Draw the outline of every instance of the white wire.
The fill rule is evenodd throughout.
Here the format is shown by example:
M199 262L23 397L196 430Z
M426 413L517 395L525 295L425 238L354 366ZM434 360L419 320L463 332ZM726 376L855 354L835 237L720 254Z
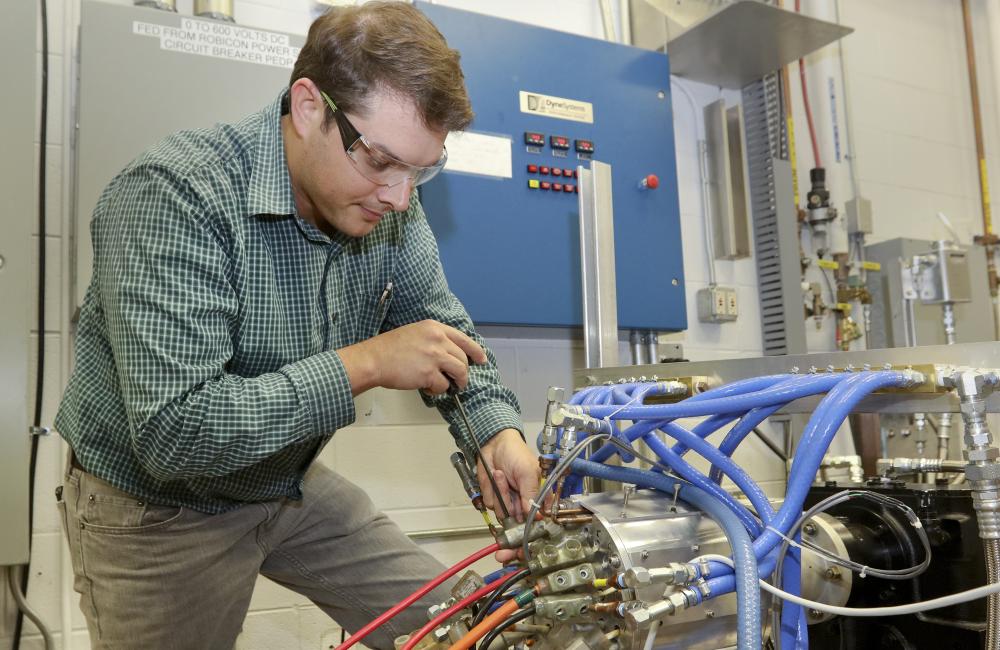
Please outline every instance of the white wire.
M951 221L942 211L938 211L937 216L941 222L948 231L951 237L951 241L956 245L960 245L959 235Z
M643 650L652 650L654 646L658 630L662 623L660 620L654 620L651 624L647 637L643 646Z
M995 583L925 601L895 606L860 608L834 606L800 597L780 589L763 580L759 580L761 588L773 595L798 605L826 613L843 616L866 617L895 616L913 614L955 605L1000 593L1000 583ZM727 556L709 554L693 559L692 564L703 560L716 561L733 567L735 563Z

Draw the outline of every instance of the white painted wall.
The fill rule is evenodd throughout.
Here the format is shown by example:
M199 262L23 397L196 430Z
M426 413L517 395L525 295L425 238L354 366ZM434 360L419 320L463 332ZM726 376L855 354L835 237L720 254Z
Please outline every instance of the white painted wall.
M845 41L862 192L874 202L877 240L900 236L939 237L934 211L946 210L963 233L979 233L978 194L959 3L936 0L842 0L844 21L858 30ZM413 396L383 391L361 398L358 423L339 433L321 458L363 486L408 531L477 524L446 459L453 446L444 425ZM674 98L678 166L690 329L669 339L683 341L688 358L700 360L759 355L761 347L754 261L718 262L719 283L738 287L742 314L736 324L710 325L696 323L694 293L708 283L697 173L695 116L679 92ZM44 422L52 423L69 367L67 323L70 297L62 288L63 271L70 268L68 233L64 225L66 185L64 110L66 98L72 97L64 71L65 57L78 13L78 0L50 0L50 110L48 143L49 225L46 237L49 265L47 350ZM41 441L30 599L61 644L62 617L69 616L73 648L89 648L75 593L67 602L60 593L64 582L64 543L52 495L62 476L60 441L54 437ZM304 599L261 579L238 648L318 649L340 638L337 626ZM582 364L582 346L569 338L530 339L490 337L505 379L521 396L529 432L538 429L545 385L567 383L573 368ZM596 37L604 35L597 3L574 0L487 2L471 0L443 0L446 4ZM312 17L309 0L236 0L236 20L249 26L304 33ZM996 100L989 65L990 46L981 3L974 0L992 185L1000 188ZM841 87L831 50L809 58L814 109L825 159L833 158L827 78L832 75ZM781 490L782 468L751 439L736 457L773 491ZM428 543L427 548L448 563L485 544L483 540ZM793 85L800 156L800 178L807 178L810 158L796 81ZM845 162L826 163L838 208L850 196ZM719 97L717 88L685 82L700 106ZM813 350L832 349L832 330L829 322L810 338ZM9 643L11 608L3 592L0 601L6 615L0 631L0 644ZM805 11L829 12L829 0L805 0ZM41 648L40 639L28 624L25 648ZM192 0L178 0L180 13L190 13ZM839 106L841 139L847 138Z

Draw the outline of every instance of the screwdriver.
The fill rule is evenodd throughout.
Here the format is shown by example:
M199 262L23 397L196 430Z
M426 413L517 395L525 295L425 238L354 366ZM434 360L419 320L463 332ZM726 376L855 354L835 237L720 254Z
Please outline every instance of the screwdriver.
M490 519L483 501L480 487L473 471L469 468L465 454L461 451L455 451L449 459L459 475L461 482L475 509L481 513L486 524L495 535L495 529Z
M502 510L504 521L510 519L510 514L497 484L491 468L482 454L482 450L479 442L472 428L463 405L459 396L459 391L457 386L453 381L449 381L449 386L448 393L452 398L457 406L466 429L475 446L475 451L479 461L482 463L496 498Z

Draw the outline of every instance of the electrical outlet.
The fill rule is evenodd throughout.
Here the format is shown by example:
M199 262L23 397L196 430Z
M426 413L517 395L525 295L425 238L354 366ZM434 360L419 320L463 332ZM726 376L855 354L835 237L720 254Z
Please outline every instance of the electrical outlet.
M700 290L696 293L699 320L703 322L718 323L735 321L738 315L738 303L735 289L726 287L713 286Z
M726 289L726 315L733 320L736 320L738 316L738 304L737 293L735 289Z

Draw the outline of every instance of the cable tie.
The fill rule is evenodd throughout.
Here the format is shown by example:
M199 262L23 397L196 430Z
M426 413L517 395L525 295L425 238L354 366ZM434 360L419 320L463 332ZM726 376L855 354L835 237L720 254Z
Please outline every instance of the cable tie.
M533 507L540 509L543 507L542 504L537 502L533 499L529 499L529 504Z
M859 577L861 578L865 578L867 574L867 572L869 568L868 566L862 566L861 570L859 573Z

